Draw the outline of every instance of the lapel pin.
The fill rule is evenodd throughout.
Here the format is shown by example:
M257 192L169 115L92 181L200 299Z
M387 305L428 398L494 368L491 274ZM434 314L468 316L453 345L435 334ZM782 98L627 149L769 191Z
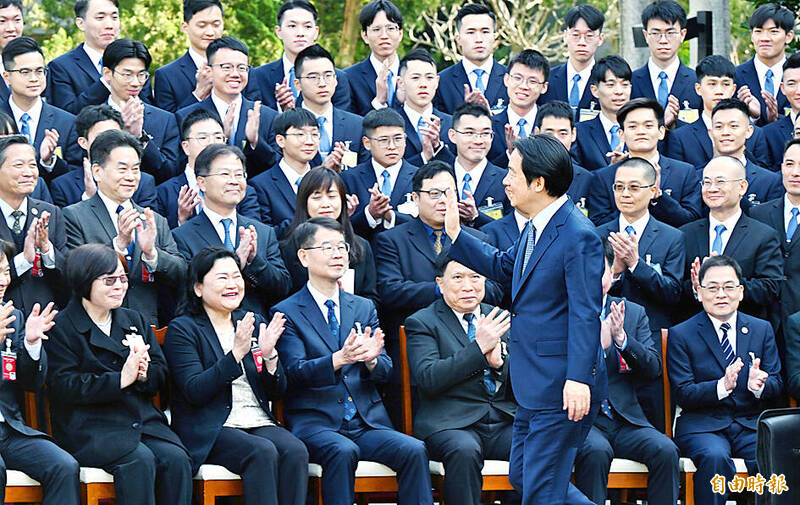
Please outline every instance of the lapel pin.
M741 332L743 334L747 334L749 331L747 327L742 327Z
M31 209L31 214L35 215L34 216L38 214L38 209L36 209L35 207Z

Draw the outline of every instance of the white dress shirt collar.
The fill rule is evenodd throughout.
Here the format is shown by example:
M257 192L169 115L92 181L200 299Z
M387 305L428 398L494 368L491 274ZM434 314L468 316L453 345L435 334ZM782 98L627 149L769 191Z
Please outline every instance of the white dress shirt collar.
M518 136L519 133L518 121L523 118L526 120L526 134L529 136L533 134L533 129L535 125L536 117L538 111L538 107L535 103L531 110L523 117L519 116L510 106L506 108L508 116L508 124L514 128Z
M705 125L707 132L708 132L712 129L712 125L713 125L711 117L704 112L700 115ZM710 133L709 132L709 137L710 137Z
M30 116L29 124L31 135L31 141L34 141L36 135L39 121L43 106L43 100L39 97L28 111L24 111L17 105L12 96L7 100L19 132L21 129L21 116L26 113Z
M473 70L480 69L484 71L482 82L485 88L487 88L490 75L493 68L494 58L490 57L481 66L477 66L465 58L462 58L461 62L468 79L470 85L472 89L477 89L477 76Z
M783 66L786 60L785 56L777 63L771 67L769 67L756 56L754 59L754 64L758 79L762 90L765 90L766 70L772 70L773 74L774 93L777 95L782 78L783 70Z
M110 218L113 224L116 231L118 232L118 220L117 209L120 204L118 204L110 199L98 188L97 194L103 203L107 210ZM124 209L132 208L132 204L130 200L126 200L121 204Z
M433 105L429 104L422 114L419 113L413 109L412 109L407 103L403 105L403 109L407 116L409 120L411 125L416 132L418 123L421 117L427 119L433 116Z
M236 111L236 115L234 118L234 125L238 124L239 119L241 112L242 95L240 93L229 105L212 90L211 95L211 100L217 111L221 120L224 121L229 107L239 103Z
M279 167L282 172L288 181L290 185L296 194L298 190L299 184L296 184L297 179L303 177L307 173L310 168L307 163L305 171L303 174L300 174L293 168L287 163L285 159L281 158L279 163Z
M369 60L375 71L376 75L380 75L380 73L383 67L383 63L377 59L377 58L372 52L369 57ZM392 63L388 66L394 77L397 78L399 70L399 58L397 54L392 55Z
M538 243L543 231L553 216L568 200L568 197L565 193L543 209L531 220L536 232L535 240L534 244Z
M731 234L742 214L741 209L737 209L737 212L731 217L724 221L719 221L711 214L709 214L709 251L712 249L714 240L716 236L716 226L721 224L725 226L725 232L721 235L722 245L722 251L724 252Z
M383 181L383 171L385 170L389 172L389 177L392 189L394 189L396 181L399 175L399 172L402 167L403 162L402 160L395 164L385 167L381 165L373 158L371 160L371 164L373 168L378 186L380 188Z
M578 86L581 98L583 96L585 89L588 85L591 73L592 70L595 64L595 60L593 58L591 63L585 67L582 71L578 72L572 65L569 59L566 64L566 90L568 97L572 87L572 80L575 74L579 74L581 78L578 82Z
M658 90L660 82L659 75L662 71L666 73L667 77L667 85L668 91L671 90L676 78L677 73L680 65L680 60L676 57L672 63L667 68L663 69L657 66L651 57L649 57L647 65L655 96L658 97Z
M236 237L235 233L238 233L238 226L236 209L232 210L228 216L223 216L213 211L207 207L203 207L203 211L206 215L216 231L222 243L224 242L225 229L221 222L222 219L228 218L232 220L232 224L230 227L230 234L233 245L236 243Z
M103 53L95 50L89 47L89 45L84 42L82 47L84 51L87 55L93 64L95 69L97 69L99 74L99 64L102 58Z
M471 170L467 171L460 163L457 158L454 163L454 167L458 192L459 196L462 194L463 190L465 174L469 173L471 179L470 182L470 186L473 195L476 190L483 172L488 164L488 160L484 158ZM476 202L476 205L480 206L480 202Z
M516 210L514 210L514 216L517 227L520 234L521 234L525 227L528 221L528 219L526 218Z
M727 336L734 353L736 352L736 336L737 312L735 312L726 320L721 320L709 314L708 316L714 328L717 335L717 338L721 344L722 342L723 331L722 333L721 325L727 322L730 326L730 328L727 332Z
M624 215L620 214L619 221L620 231L624 233L626 226L632 226L635 232L637 240L641 240L643 234L646 227L649 222L650 216L647 210L644 215L635 221L631 223L626 219Z
M197 52L191 47L189 47L188 52L189 55L198 70L203 67L207 64L207 60L205 54L201 54Z
M14 219L11 215L11 213L18 210L24 214L21 219L21 223L25 224L25 219L27 212L27 196L22 201L21 205L16 209L12 207L4 200L0 198L0 210L9 225L11 229Z
M457 311L457 310L450 307L454 314L456 318L459 322L465 333L468 334L468 328L469 324L465 318L466 313ZM470 313L473 314L473 325L477 324L478 319L481 314L480 305L479 305Z
M302 109L303 108L314 114L315 118L325 117L324 127L329 136L331 144L333 148L333 105L329 102L325 110L322 114L318 114L307 107L305 101L302 105Z
M603 127L606 138L610 146L611 143L611 135L610 131L611 127L618 123L613 122L608 118L601 112L598 115L598 116ZM620 137L620 143L622 140Z
M290 74L290 70L294 67L294 64L288 60L286 56L285 52L284 52L281 59L283 68L283 74L284 78L288 78ZM290 88L292 84L290 82Z
M330 298L315 288L309 279L306 285L312 297L322 313L323 319L327 324L328 321L328 307L324 304L328 300L333 300L335 305L334 308L337 320L341 325L340 297L340 293L338 287ZM344 329L340 328L340 332Z
M790 222L792 218L791 210L794 208L799 208L800 210L800 205L796 206L790 202L788 195L784 195L784 231L786 231Z
M184 173L187 180L187 184L188 188L198 192L200 191L199 188L194 170L187 164Z

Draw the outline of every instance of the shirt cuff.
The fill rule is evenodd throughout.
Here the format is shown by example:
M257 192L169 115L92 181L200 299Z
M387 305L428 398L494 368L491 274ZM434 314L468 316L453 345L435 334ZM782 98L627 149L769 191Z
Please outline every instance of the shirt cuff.
M388 107L387 103L382 103L378 101L376 96L371 102L371 105L373 109L377 110Z
M615 341L615 345L619 351L624 351L627 347L628 341L627 336L625 333L624 336L623 345L621 346L617 345ZM623 332L624 334L624 329Z
M632 274L638 265L638 259L637 261L633 266L629 267L628 268L628 269Z
M85 191L84 191L81 196L81 199L82 201L87 200L90 198Z
M142 253L141 259L146 268L147 268L148 272L152 272L156 271L158 262L158 249L154 247L154 257L151 261L146 259L144 253Z
M39 361L41 354L42 341L38 340L34 345L29 344L27 340L24 341L24 346L30 357L33 361Z
M717 385L717 396L720 401L726 398L730 395L731 391L727 390L724 383L724 377L718 380Z
M763 393L766 384L762 384L761 388L757 390L755 390L751 389L748 384L748 390L752 392L756 399L760 399L760 398Z
M25 259L23 252L17 253L14 258L14 265L17 276L20 276L32 268L33 265Z
M53 269L55 266L54 245L50 241L50 250L46 253L42 254L42 263L45 268Z
M394 227L396 223L396 211L393 210L391 213L391 217L388 219L384 219L383 222L384 229L388 230Z
M368 224L370 228L376 228L383 220L382 218L376 219L369 213L368 208L365 208L364 212L367 223Z
M56 164L58 158L54 152L51 156L51 160L50 163L46 164L40 159L39 163L40 167L41 167L47 171L48 173L52 171Z

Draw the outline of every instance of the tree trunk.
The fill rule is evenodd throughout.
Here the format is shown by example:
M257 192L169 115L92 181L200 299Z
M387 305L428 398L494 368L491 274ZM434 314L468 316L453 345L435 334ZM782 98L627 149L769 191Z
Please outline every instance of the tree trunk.
M361 0L345 0L344 15L339 52L335 59L339 68L344 68L355 63L355 54L357 46L360 40L360 27L358 21L358 15L360 12Z

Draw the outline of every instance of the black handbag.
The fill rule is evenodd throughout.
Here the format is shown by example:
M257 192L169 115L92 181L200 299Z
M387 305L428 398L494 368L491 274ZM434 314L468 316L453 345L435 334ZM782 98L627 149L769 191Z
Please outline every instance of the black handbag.
M772 494L765 484L762 496L756 493L756 504L761 505L795 505L800 504L800 408L767 409L759 417L757 429L757 459L759 471L768 482L773 474L777 476L784 475L786 485L789 489L779 494Z

